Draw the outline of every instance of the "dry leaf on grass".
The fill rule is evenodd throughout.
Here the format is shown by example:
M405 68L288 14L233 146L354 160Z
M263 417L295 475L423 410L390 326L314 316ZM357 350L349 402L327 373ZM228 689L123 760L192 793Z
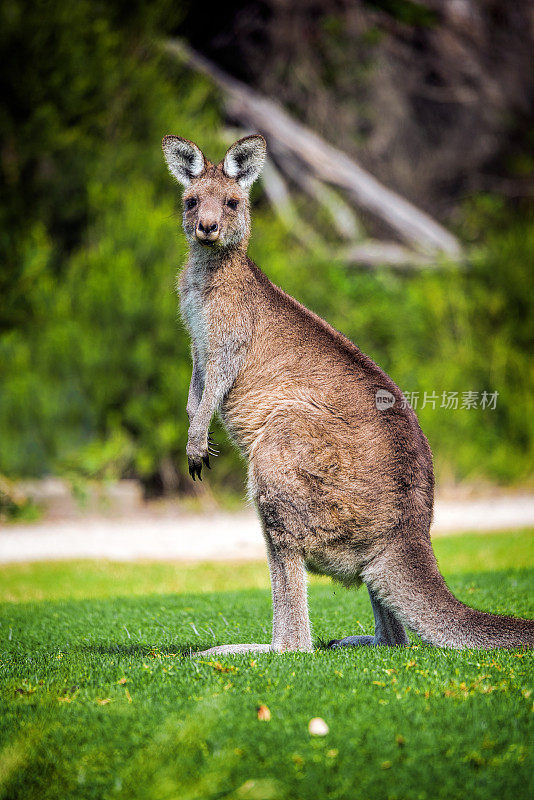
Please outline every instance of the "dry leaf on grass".
M217 671L223 673L233 673L238 672L238 669L232 665L228 666L224 666L218 661L214 662L209 662L210 666Z
M266 705L260 705L257 709L257 716L258 720L265 721L270 721L271 717L271 713L269 709Z

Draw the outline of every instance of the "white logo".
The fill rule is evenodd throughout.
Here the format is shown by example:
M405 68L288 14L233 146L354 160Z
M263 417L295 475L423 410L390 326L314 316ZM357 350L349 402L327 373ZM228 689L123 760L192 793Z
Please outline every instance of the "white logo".
M390 392L384 389L380 389L376 391L375 398L375 404L377 409L381 411L387 410L392 407L395 403L395 399L394 395Z

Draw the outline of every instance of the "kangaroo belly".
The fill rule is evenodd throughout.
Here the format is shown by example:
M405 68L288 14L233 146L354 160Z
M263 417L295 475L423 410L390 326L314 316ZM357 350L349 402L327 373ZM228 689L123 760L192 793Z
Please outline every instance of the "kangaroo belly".
M233 390L224 401L221 411L222 418L227 428L246 456L250 458L255 448L259 446L265 434L274 428L284 427L288 432L294 427L300 413L305 415L307 407L307 400L293 391L289 391L284 387L279 387L268 392L255 388L244 390L239 387Z
M328 576L348 587L359 587L362 582L361 573L362 569L361 554L349 547L339 546L335 547L327 547L322 550L312 551L304 553L304 560L306 568L311 573Z
M398 525L402 512L402 499L388 463L386 445L382 456L370 454L365 429L356 425L347 431L341 430L339 421L325 419L317 410L313 415L296 406L272 416L256 439L250 451L249 488L265 524L281 538L279 544L297 547L308 562L311 569L338 577L349 576L353 580L366 560L375 543L388 537Z

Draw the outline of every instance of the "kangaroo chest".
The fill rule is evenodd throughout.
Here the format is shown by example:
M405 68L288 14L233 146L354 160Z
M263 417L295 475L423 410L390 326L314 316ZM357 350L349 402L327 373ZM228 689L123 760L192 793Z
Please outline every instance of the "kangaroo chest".
M207 276L204 270L190 266L183 275L180 285L180 308L183 320L191 338L191 345L198 359L200 367L204 367L207 358L211 326L210 321L209 305L206 301L206 284Z
M246 337L244 329L248 327L247 322L249 314L243 300L246 296L241 283L226 274L223 267L216 270L207 268L201 263L190 262L180 281L180 304L182 317L191 337L193 347L201 366L205 365L208 356L212 357L219 351L229 353L236 349L237 345L242 346Z
M216 270L202 270L191 261L180 279L180 304L183 321L190 334L194 359L202 377L210 370L211 384L216 384L224 405L235 388L235 383L244 368L251 343L253 330L253 311L250 301L250 287L244 276L232 274L232 265L223 265Z
M193 348L202 366L205 364L208 347L209 330L208 319L204 307L202 287L198 281L185 281L181 289L180 298L181 313L185 324L190 334Z

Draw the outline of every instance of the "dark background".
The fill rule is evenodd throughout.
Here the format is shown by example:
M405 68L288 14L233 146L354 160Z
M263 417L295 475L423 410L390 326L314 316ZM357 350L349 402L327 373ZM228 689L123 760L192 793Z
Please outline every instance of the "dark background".
M289 113L362 164L384 184L423 209L456 234L465 249L461 262L432 269L395 269L383 263L364 270L340 257L336 235L320 201L315 202L286 174L292 212L317 234L305 242L270 202L261 181L253 190L254 224L251 254L269 277L352 338L407 392L498 392L496 409L421 407L417 412L434 452L441 486L462 482L518 485L532 480L534 400L529 346L532 341L534 74L532 67L534 12L530 2L362 0L227 3L209 8L186 2L77 2L6 0L0 10L1 81L0 166L3 189L0 217L0 466L3 504L8 503L9 485L18 478L58 474L75 481L137 477L149 495L192 491L184 456L187 427L185 407L190 369L188 340L176 316L175 275L186 254L180 230L180 191L170 180L159 149L162 135L172 132L194 140L211 158L221 158L230 141L242 134L241 121L228 115L218 86L162 49L167 37L178 37L257 91L280 102ZM209 479L216 495L243 494L242 464L219 430L223 451ZM380 221L353 207L360 238L391 236Z

